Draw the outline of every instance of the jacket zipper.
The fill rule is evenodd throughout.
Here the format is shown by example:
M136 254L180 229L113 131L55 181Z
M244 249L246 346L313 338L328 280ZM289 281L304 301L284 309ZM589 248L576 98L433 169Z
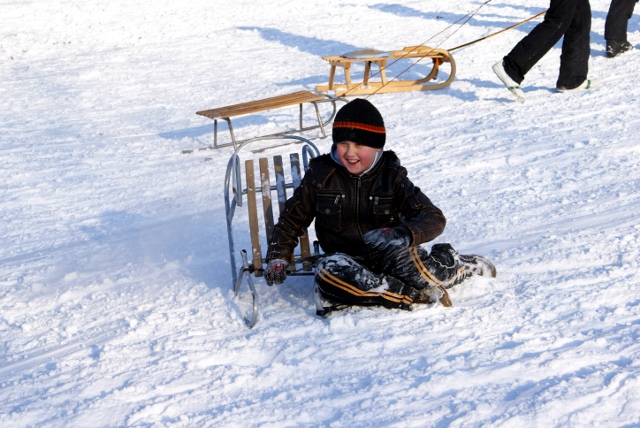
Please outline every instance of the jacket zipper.
M355 209L356 221L357 229L361 237L363 233L359 220L360 196L361 182L361 178L359 177L357 178L356 191L356 199L355 197L356 205Z

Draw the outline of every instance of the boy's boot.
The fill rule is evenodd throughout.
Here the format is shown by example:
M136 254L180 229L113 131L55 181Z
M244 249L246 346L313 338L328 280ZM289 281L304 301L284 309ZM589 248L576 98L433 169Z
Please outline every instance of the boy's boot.
M459 262L466 268L466 277L474 276L497 277L497 272L496 268L490 260L482 256L476 255L458 255Z
M421 304L432 304L439 301L443 303L444 306L451 306L451 303L445 289L441 287L429 286L422 289L415 289L414 293L410 296L412 297L414 303Z

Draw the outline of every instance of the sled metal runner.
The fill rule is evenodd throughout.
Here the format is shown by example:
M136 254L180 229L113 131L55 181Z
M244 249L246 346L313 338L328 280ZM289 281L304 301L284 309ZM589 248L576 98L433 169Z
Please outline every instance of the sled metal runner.
M279 137L260 137L249 140L239 145L230 158L227 167L224 185L224 194L231 274L234 293L237 300L245 283L251 296L252 304L248 314L244 315L244 320L248 327L252 328L258 320L259 304L259 296L253 279L263 277L266 251L279 213L283 211L287 196L287 189L290 193L299 186L303 175L308 168L309 161L320 154L319 150L310 140L297 136L281 136ZM295 260L289 265L287 276L315 275L314 264L321 256L319 246L315 242L312 250L308 234L305 232L299 239L299 243L295 251ZM288 155L288 160L279 153L272 154L270 158L262 154L256 159L250 154L271 152L282 147L284 142L292 150ZM243 218L249 221L248 240L246 228L234 228L234 220L241 214L240 209L244 209ZM237 254L235 247L235 237L242 237L251 247L250 251L243 249ZM316 290L315 300L318 311L324 309ZM256 165L258 174L256 180Z
M327 85L316 86L316 90L321 92L334 91L337 97L356 95L410 91L420 91L440 89L449 85L454 79L456 72L456 64L454 58L447 50L434 48L427 46L409 46L401 50L386 52L381 52L373 50L367 50L341 55L323 57L330 65L329 81ZM399 79L400 75L393 77L387 76L387 66L403 59L431 59L431 71L421 79L405 80ZM354 81L351 72L352 66L357 63L364 63L364 72L361 81ZM448 64L450 69L448 77L442 81L436 81L442 64ZM345 83L335 83L337 68L342 68L344 71ZM372 71L372 68L377 68L377 72ZM375 76L376 80L372 80Z

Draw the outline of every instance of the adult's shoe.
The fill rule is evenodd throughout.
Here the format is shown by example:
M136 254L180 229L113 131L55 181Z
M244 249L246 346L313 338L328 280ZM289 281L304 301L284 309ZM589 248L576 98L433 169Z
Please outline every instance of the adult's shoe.
M627 41L622 42L618 42L614 40L607 40L606 45L606 56L609 58L613 58L618 56L623 53L633 49L633 45L632 45Z
M557 91L560 92L570 92L583 90L592 89L598 86L599 82L595 80L585 79L582 84L574 88L569 88L562 86L557 87Z
M515 95L518 101L525 101L525 96L519 84L516 82L509 76L504 68L503 59L493 65L492 68L496 75L503 83L508 90Z

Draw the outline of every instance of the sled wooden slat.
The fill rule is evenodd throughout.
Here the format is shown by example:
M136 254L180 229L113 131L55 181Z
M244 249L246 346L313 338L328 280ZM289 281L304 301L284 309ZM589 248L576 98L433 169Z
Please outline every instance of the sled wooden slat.
M283 212L285 207L285 203L287 198L286 191L286 185L284 171L282 156L278 155L273 157L274 161L274 168L276 179L276 184L277 196L278 200L279 212Z
M261 184L260 189L262 196L263 212L265 227L265 233L267 238L267 242L269 242L271 238L275 224L274 221L272 201L269 169L268 160L267 158L259 158Z
M320 129L323 138L327 136L325 126L333 120L337 111L336 101L348 102L346 100L308 91L299 91L293 93L281 95L263 99L235 104L212 109L197 111L196 114L214 120L214 141L213 146L205 147L215 149L228 146L233 146L235 150L240 143L249 140L237 140L234 133L231 118L243 115L252 114L292 106L299 105L299 124L294 128L289 130L263 136L279 136L316 129ZM303 122L303 104L313 104L317 120L317 124L305 126ZM218 120L226 121L231 138L231 142L218 145ZM332 110L328 118L323 120L319 107L319 103L331 103Z
M256 269L255 276L258 276L262 268L262 253L259 234L259 228L255 181L254 170L254 164L253 160L247 160L245 164L247 189L247 202L249 217L250 232L252 245L252 254L254 266Z
M301 182L301 168L299 156L297 153L290 153L290 159L292 179L294 189L300 186ZM310 244L308 234L305 229L304 234L299 238L300 244L301 257L306 258L311 256ZM310 270L309 265L303 265L303 270Z
M241 103L213 109L202 111L195 113L213 119L222 119L241 115L254 113L277 108L298 104L315 102L325 99L323 95L310 92L311 91L301 91L293 93L282 95L264 99Z

